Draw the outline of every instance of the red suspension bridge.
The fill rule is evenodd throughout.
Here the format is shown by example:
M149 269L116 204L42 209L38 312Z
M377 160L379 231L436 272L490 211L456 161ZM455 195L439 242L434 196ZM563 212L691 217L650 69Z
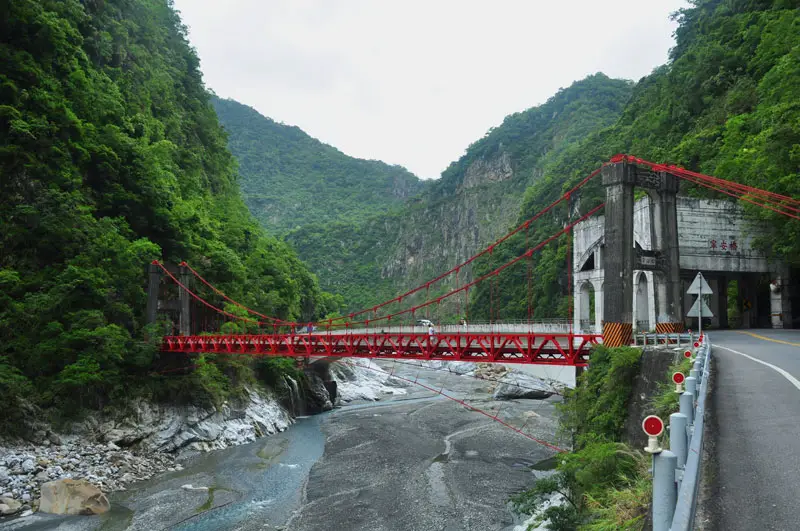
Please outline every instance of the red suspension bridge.
M558 324L532 320L532 256L560 237L570 238L572 227L600 211L605 205L600 204L573 219L567 214L562 229L535 243L529 241L530 229L537 221L560 205L570 210L570 199L608 165L622 163L644 168L655 174L664 173L800 221L800 200L691 171L676 166L653 163L626 155L617 155L535 215L475 255L438 276L411 290L367 309L319 322L298 324L261 313L231 299L184 262L181 266L188 273L180 279L162 263L154 261L153 266L181 289L181 314L193 299L194 304L225 319L258 328L263 333L191 335L192 326L182 324L181 335L164 336L161 349L165 352L205 353L269 356L308 357L314 356L379 358L413 360L437 360L579 366L588 364L592 346L603 342L603 334L574 334L571 318ZM491 305L499 298L497 278L519 264L527 265L527 319L521 323L501 322L490 306L490 325L481 327L475 325L437 326L432 330L413 325L417 315L453 297L467 313L470 289L489 282ZM515 235L525 232L525 251L486 274L462 284L465 268L480 257L491 253ZM211 303L187 286L186 278L194 278L218 297L246 312L248 316L237 315ZM446 280L456 287L440 295L430 296L431 288L443 285ZM149 305L149 318L154 320L158 300ZM157 291L151 288L151 299ZM412 325L397 324L410 321Z

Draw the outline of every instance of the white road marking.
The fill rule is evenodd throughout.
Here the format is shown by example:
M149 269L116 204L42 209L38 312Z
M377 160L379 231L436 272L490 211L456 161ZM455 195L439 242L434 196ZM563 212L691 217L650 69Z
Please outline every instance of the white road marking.
M740 355L770 368L782 375L800 391L800 381L783 369L779 367L756 358L747 354L734 350L730 348L715 344L713 344L713 348L721 348L736 354Z

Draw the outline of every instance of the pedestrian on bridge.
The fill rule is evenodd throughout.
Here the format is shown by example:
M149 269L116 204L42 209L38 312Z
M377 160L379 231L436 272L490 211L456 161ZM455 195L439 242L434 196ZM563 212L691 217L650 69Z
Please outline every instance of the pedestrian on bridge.
M429 324L428 331L429 338L430 340L434 340L435 338L435 330L433 324Z

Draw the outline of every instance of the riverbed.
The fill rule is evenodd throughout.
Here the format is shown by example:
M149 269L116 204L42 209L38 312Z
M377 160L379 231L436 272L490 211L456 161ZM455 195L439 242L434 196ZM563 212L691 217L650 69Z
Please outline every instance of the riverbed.
M200 455L183 463L185 469L131 485L128 490L111 494L112 511L99 517L66 517L38 514L22 519L0 523L0 529L121 530L249 530L254 529L321 530L510 530L514 522L506 506L509 496L532 484L531 465L553 456L555 452L512 431L493 420L425 388L408 383L405 395L386 396L382 401L351 404L317 416L302 418L284 432L249 444ZM492 401L491 383L441 371L383 362L384 368L465 401L536 437L558 444L553 410L558 397L542 400Z

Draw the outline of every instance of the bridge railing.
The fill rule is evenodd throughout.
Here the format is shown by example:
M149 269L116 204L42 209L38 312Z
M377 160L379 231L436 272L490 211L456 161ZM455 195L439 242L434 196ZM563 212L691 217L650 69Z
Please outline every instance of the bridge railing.
M466 325L456 324L434 325L434 333L451 334L465 333L474 334L509 333L571 333L571 325L569 320L561 319L539 320L530 322L523 320L511 320L499 322L470 322ZM315 329L311 334L355 334L382 333L390 334L397 333L413 333L428 334L428 327L423 325L388 325L382 323L374 326L351 328L336 328L329 331L321 326ZM297 333L308 333L306 328L300 328Z
M394 359L414 359L564 365L586 365L593 345L600 343L603 337L596 335L561 333L439 333L432 335L425 333L376 333L371 331L364 333L335 334L331 333L256 334L183 336L164 336L161 348L162 352L212 353L238 355L307 357L312 356L364 357Z

